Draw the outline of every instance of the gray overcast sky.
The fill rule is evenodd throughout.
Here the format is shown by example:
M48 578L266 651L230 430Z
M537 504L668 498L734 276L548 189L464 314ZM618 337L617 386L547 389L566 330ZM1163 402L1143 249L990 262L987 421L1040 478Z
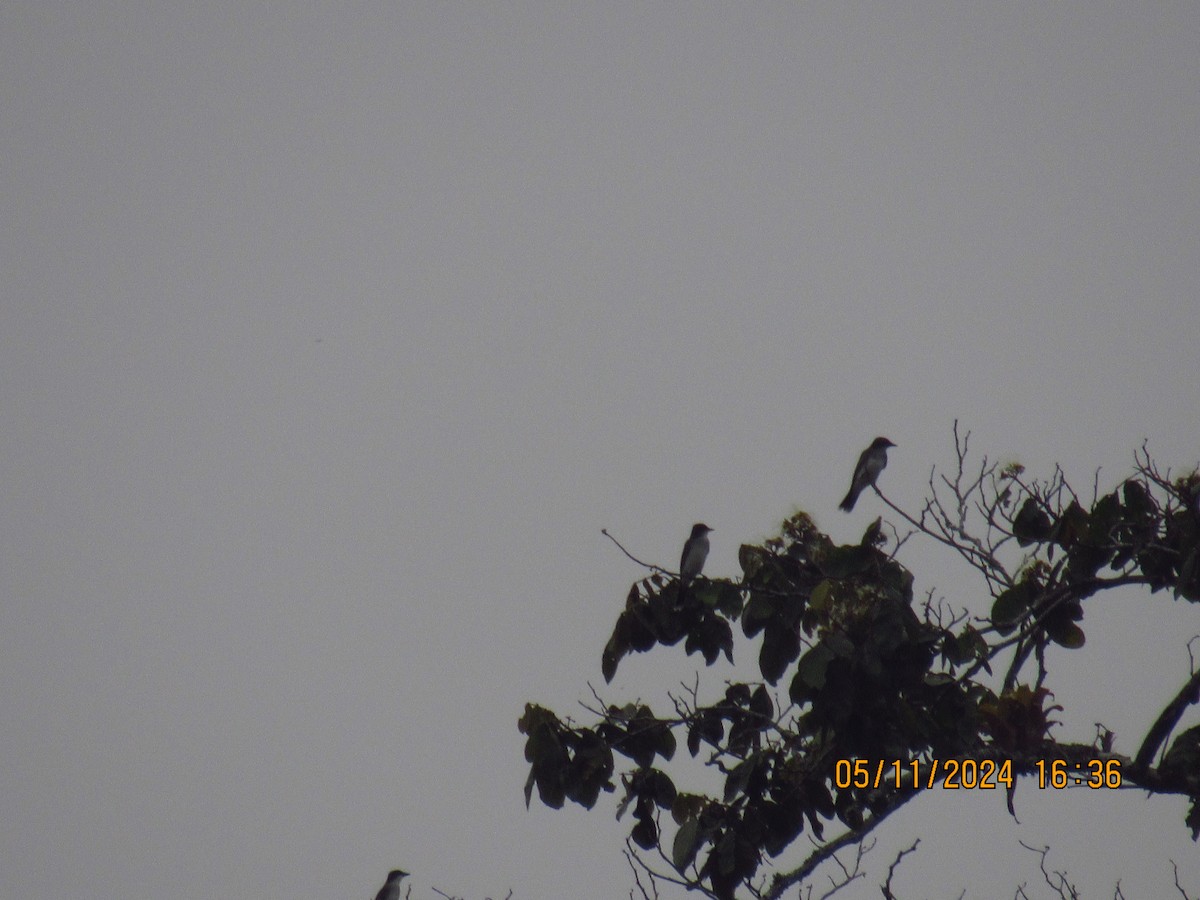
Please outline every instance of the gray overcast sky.
M0 492L0 898L369 898L393 865L414 870L418 894L625 897L630 882L610 801L591 813L523 808L524 763L515 722L529 699L568 713L599 675L600 651L637 570L598 533L607 526L641 556L672 565L693 520L716 526L708 572L735 576L737 544L765 536L798 505L841 540L855 538L881 507L869 494L851 517L835 511L857 453L877 433L897 441L884 486L898 502L916 505L933 462L948 462L956 416L981 450L1046 474L1056 460L1084 487L1118 481L1144 438L1162 465L1195 466L1200 223L1200 5L1193 3L500 4L9 2L0 6ZM871 881L842 896L875 897L887 851L927 836L898 885L909 897L1008 896L1037 869L1015 839L1051 844L1090 896L1168 896L1171 856L1200 893L1200 871L1178 801L1137 795L1045 797L1023 790L1018 830L998 798L929 796L892 822ZM1086 740L1102 717L1126 754L1187 671L1186 637L1200 631L1196 609L1134 592L1088 611L1088 647L1063 663L1064 738ZM902 557L925 586L984 613L982 588L936 552L912 544ZM662 702L654 679L695 669L678 658L627 660L606 696Z

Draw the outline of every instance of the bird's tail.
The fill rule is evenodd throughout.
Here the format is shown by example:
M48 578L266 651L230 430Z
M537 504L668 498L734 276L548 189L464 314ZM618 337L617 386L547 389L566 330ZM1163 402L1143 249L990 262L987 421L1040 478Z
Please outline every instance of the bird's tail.
M848 512L852 511L857 499L857 494L852 487L851 489L839 505L840 509Z

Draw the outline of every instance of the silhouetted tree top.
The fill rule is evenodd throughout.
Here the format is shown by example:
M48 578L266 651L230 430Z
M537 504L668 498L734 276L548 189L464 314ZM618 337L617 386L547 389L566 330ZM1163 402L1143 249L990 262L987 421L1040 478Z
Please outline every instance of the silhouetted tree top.
M748 681L727 681L721 695L701 701L699 683L666 694L666 713L643 703L608 705L593 690L587 725L530 703L519 721L530 771L525 793L556 809L569 800L591 809L603 792L619 792L618 814L632 813L627 853L644 896L658 879L716 898L779 897L841 848L858 845L895 810L948 779L989 779L1007 793L1009 810L1023 778L1056 787L1077 779L1099 779L1102 787L1133 786L1191 798L1185 826L1200 835L1200 726L1169 740L1186 708L1200 701L1200 672L1182 673L1176 695L1160 699L1161 712L1147 733L1128 745L1100 726L1092 744L1060 743L1049 732L1064 710L1055 704L1046 662L1053 654L1086 651L1086 601L1104 591L1129 586L1200 602L1200 474L1161 473L1143 446L1135 455L1133 472L1108 493L1083 501L1057 467L1047 479L1030 479L1020 466L970 459L968 434L961 437L955 424L956 468L930 474L928 495L919 511L905 511L874 489L897 517L896 526L876 519L856 544L838 545L801 511L784 522L776 538L739 548L740 579L698 577L681 597L673 574L657 567L632 586L601 656L601 672L610 683L626 655L679 645L708 664L733 657L735 627L757 654L757 670ZM928 598L915 602L912 574L898 558L909 539L930 539L950 547L979 577L988 612L974 615ZM709 776L711 793L679 790L675 782L687 771L688 785Z

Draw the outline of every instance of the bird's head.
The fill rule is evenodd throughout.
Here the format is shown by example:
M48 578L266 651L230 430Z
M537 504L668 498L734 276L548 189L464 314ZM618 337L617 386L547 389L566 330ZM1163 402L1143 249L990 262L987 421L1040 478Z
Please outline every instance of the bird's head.
M701 537L714 530L705 524L703 523L697 523L692 526L691 537L695 538Z
M880 437L875 438L871 445L873 449L885 449L898 446L885 437L880 436Z

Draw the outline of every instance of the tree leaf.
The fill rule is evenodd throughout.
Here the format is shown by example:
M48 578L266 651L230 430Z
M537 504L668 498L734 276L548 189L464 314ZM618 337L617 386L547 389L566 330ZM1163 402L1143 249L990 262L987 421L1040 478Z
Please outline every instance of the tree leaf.
M693 862L699 845L700 829L700 823L698 818L689 818L680 827L673 842L672 851L672 860L676 869L682 872Z

